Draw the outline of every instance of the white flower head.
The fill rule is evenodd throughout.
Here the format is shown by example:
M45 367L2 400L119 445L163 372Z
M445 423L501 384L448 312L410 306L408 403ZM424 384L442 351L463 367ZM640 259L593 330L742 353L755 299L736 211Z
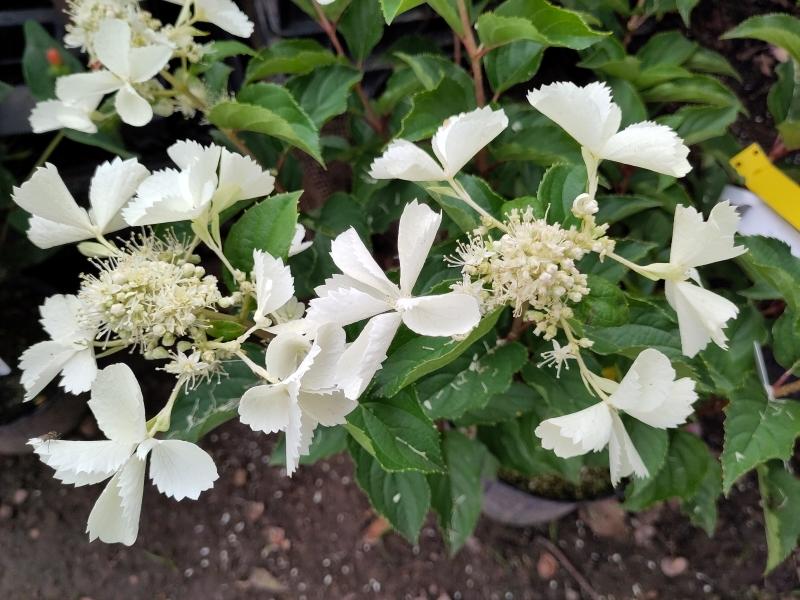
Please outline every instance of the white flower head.
M373 161L369 175L375 179L400 179L410 181L446 181L453 178L477 153L499 135L508 125L507 117L502 109L494 110L489 107L482 107L466 113L462 113L448 118L439 128L432 139L432 149L439 163L433 160L428 153L409 141L401 139L391 142L382 155Z
M166 0L176 4L183 4L187 1L193 2L194 10L194 18L198 21L210 23L231 34L240 37L247 38L251 36L254 29L254 25L244 12L239 8L233 0Z
M265 321L268 315L277 311L287 303L294 296L294 281L288 266L285 266L282 260L260 250L253 250L254 265L252 274L254 279L257 305L253 318L256 323Z
M358 405L353 400L349 400L336 385L338 377L337 364L345 345L345 335L342 328L332 324L326 324L318 328L313 343L305 336L290 332L279 333L267 347L265 359L266 373L271 378L269 383L251 388L244 393L239 404L240 420L254 430L269 433L284 431L286 435L286 464L287 474L291 475L297 468L300 456L307 454L316 425L332 426L344 423L345 417Z
M580 87L570 82L558 82L529 91L527 98L532 106L554 121L583 147L585 160L588 152L590 161L610 160L677 177L685 176L692 168L687 159L689 150L678 135L669 127L648 121L633 124L619 132L621 117L620 107L612 101L611 92L605 83L596 82Z
M127 22L119 19L108 19L103 21L93 39L93 44L99 60L105 68L97 71L67 75L56 80L57 96L67 103L77 103L89 98L94 98L110 93L115 93L115 108L121 119L129 125L142 126L150 122L153 116L153 110L149 102L138 93L134 86L146 82L157 75L160 70L166 66L172 56L172 49L166 45L154 44L137 47L132 46L132 34L130 26Z
M81 303L75 295L56 295L48 298L40 308L42 326L50 336L50 340L34 344L21 355L19 366L22 371L21 381L26 391L25 400L31 400L40 392L61 372L60 385L68 392L78 394L89 390L97 372L93 347L92 343L98 330L83 319Z
M401 322L418 334L432 336L452 336L466 334L475 327L480 319L480 307L476 298L468 294L452 292L434 296L413 296L413 290L441 223L441 214L435 212L425 205L413 201L405 207L399 223L398 248L400 267L400 285L391 282L372 257L354 229L350 229L339 235L331 244L331 257L342 273L329 279L315 290L319 297L311 300L307 316L310 321L320 323L334 323L343 326L366 319L371 319L359 337L342 356L343 364L351 363L352 382L343 386L349 397L354 398L360 394L385 358L385 354Z
M97 132L97 127L91 117L102 99L102 94L81 98L73 102L67 102L60 98L41 101L34 106L29 117L29 121L33 132L37 134L66 128L91 134Z
M125 364L114 364L102 370L94 382L89 406L107 440L97 441L77 441L32 439L29 443L44 462L55 469L55 477L64 483L79 486L94 484L111 478L90 512L87 525L90 541L99 538L102 542L132 545L137 538L145 474L146 458L150 454L150 478L161 493L179 500L186 498L197 499L202 491L211 488L218 475L212 458L196 445L185 441L154 439L147 431L144 406L140 387L132 371Z
M608 445L612 484L616 485L623 477L634 474L638 477L648 477L648 471L624 427L618 412L624 412L650 426L664 429L676 427L685 422L692 411L692 405L697 399L693 381L688 378L675 379L676 374L667 357L656 349L647 349L640 353L620 383L597 377L597 382L610 394L600 402L578 412L545 420L536 428L535 433L541 440L543 448L553 450L558 457L567 458L600 451Z
M213 144L205 146L191 140L181 140L170 146L167 153L180 170L168 169L157 171L141 183L136 195L122 215L130 225L149 225L202 218L207 218L212 210L218 213L241 200L270 195L274 188L274 177L262 169L254 160Z
M117 158L101 164L96 170L90 184L89 199L91 208L87 210L79 206L60 176L56 167L48 163L37 169L29 180L13 190L12 198L16 204L33 215L29 222L28 237L37 247L47 248L97 237L124 228L126 224L120 216L120 211L131 198L140 182L148 175L148 170L134 159L124 160Z
M677 313L683 352L687 357L693 357L711 341L726 349L727 338L723 330L729 320L735 318L739 311L736 305L725 298L694 284L689 280L699 281L697 267L734 258L746 252L744 246L735 246L734 235L738 228L739 216L735 208L726 201L716 205L705 222L701 213L692 207L678 205L675 212L670 262L644 266L641 270L652 277L665 279L665 291L668 302Z

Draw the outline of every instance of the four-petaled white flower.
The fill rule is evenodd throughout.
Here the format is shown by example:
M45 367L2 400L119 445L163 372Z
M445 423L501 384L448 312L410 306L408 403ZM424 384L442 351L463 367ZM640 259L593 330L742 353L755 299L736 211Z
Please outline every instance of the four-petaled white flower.
M173 50L166 45L156 44L132 48L132 36L131 29L127 22L119 19L108 19L102 22L93 40L94 48L104 69L59 77L56 81L57 96L65 102L73 104L110 93L115 93L115 108L121 119L129 125L142 126L150 122L153 116L153 110L149 102L138 93L134 86L150 80L169 62Z
M256 308L254 312L253 319L257 324L266 320L267 316L284 306L294 296L294 281L288 266L285 266L282 260L260 250L253 250L253 256L254 262L253 273L256 295Z
M243 11L231 0L166 0L175 4L183 4L187 1L191 1L194 7L194 20L210 23L231 34L240 37L247 38L251 36L254 29L254 25Z
M333 276L315 290L319 297L311 300L306 318L315 323L334 323L343 326L366 319L371 319L356 341L342 354L342 364L349 367L340 369L346 380L341 384L349 398L357 399L386 357L386 351L402 321L415 333L430 336L447 336L464 335L473 329L480 320L479 302L474 296L455 292L432 296L413 297L413 290L441 223L441 215L415 200L406 206L399 221L398 248L400 268L400 285L391 282L372 257L355 230L351 228L339 235L331 244L331 258L343 274Z
M529 91L527 98L532 106L554 121L581 145L591 181L601 160L610 160L677 177L685 176L692 168L687 159L689 150L678 135L669 127L648 121L633 124L620 131L621 113L619 106L612 101L610 89L603 83L595 82L581 88L570 82L558 82ZM594 197L594 189L589 194Z
M93 385L91 399L88 404L107 440L91 441L42 440L36 437L29 442L44 462L55 469L55 477L64 483L78 486L94 484L111 478L96 502L89 516L87 525L90 541L98 538L105 543L133 544L137 538L145 474L146 458L150 453L150 478L161 493L179 500L186 498L197 499L202 491L211 488L218 475L212 458L196 445L185 441L154 439L147 431L144 406L140 387L132 371L125 364L114 364L102 370Z
M96 376L97 370L92 343L97 329L81 321L81 303L75 295L56 295L48 298L40 308L41 324L52 339L34 344L21 355L19 366L22 371L21 381L26 391L25 400L31 400L40 392L61 372L60 385L68 392L78 394L89 390Z
M80 207L68 190L54 165L48 163L37 169L31 178L13 191L13 199L19 206L33 215L29 222L28 237L38 247L47 248L97 237L127 227L120 215L121 209L133 196L138 186L149 174L148 170L134 159L124 160L117 158L103 163L97 168L91 181L89 195L90 211Z
M711 341L726 350L727 338L723 330L729 320L734 319L738 313L738 308L734 303L689 281L699 282L698 267L733 258L747 251L743 246L735 246L734 237L740 219L735 208L726 201L716 205L710 213L707 222L695 208L678 205L675 209L672 243L669 263L656 263L640 268L642 273L656 279L661 278L665 279L665 294L669 303L677 313L683 353L692 358Z
M373 161L369 174L373 179L398 179L410 181L447 181L452 179L478 152L500 134L508 125L507 117L502 109L493 110L489 107L483 107L475 110L450 117L439 128L432 139L432 149L438 160L439 164L425 151L407 140L399 139L391 142L382 155Z
M46 100L38 102L32 110L29 119L33 133L41 133L66 128L91 134L97 132L97 127L91 117L102 99L102 93L94 96L87 96L72 102L67 102L60 98Z
M676 374L667 357L656 349L646 349L637 356L630 369L619 383L595 376L594 382L608 394L602 401L578 412L545 420L534 430L544 448L552 450L560 458L569 458L585 454L591 451L598 452L608 445L612 484L616 485L623 477L633 474L641 478L650 475L618 415L622 411L650 426L664 429L676 427L686 421L697 398L693 381L688 378L675 379Z
M149 225L202 218L207 218L212 210L217 214L239 201L268 195L274 190L274 177L262 169L252 158L235 153L216 145L203 146L193 140L182 140L170 146L167 153L180 170L166 169L154 173L141 183L135 196L122 215L130 225Z
M344 423L346 415L356 407L357 403L348 399L336 385L338 379L337 364L345 346L345 335L342 328L332 324L326 324L318 327L313 344L306 336L291 332L279 333L266 349L265 364L269 383L251 388L244 393L239 404L240 420L254 430L269 433L285 431L287 474L292 475L299 463L299 457L307 453L317 425L332 426Z

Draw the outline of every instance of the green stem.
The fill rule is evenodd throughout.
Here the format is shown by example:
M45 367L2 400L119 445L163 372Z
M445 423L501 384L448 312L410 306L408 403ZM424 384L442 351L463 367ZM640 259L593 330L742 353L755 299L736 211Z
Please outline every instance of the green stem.
M171 414L173 407L181 388L186 380L180 376L174 387L166 404L154 418L147 422L148 434L152 438L156 433L169 430L171 419Z
M607 256L625 266L631 270L653 281L659 281L661 278L647 271L638 265L613 252L609 252Z
M63 130L60 130L53 138L39 157L26 178L27 181L33 175L37 168L44 164L65 137Z
M469 206L490 222L492 225L505 232L509 231L507 226L498 220L477 204L471 197L464 187L453 178L447 179L447 181L458 196L461 199Z

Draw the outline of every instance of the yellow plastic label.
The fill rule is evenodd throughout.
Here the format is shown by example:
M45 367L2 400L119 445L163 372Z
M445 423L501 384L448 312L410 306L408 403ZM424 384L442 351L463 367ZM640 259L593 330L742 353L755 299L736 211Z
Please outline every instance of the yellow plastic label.
M758 143L754 143L730 159L730 164L745 181L745 186L764 201L787 221L800 231L800 186L780 170L774 166Z

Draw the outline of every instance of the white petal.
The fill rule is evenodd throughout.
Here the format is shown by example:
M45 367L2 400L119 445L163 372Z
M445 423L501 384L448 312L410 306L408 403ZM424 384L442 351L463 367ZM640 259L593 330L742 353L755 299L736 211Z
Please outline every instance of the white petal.
M240 37L248 38L253 34L254 26L245 13L240 10L232 0L196 0L196 15L199 20L211 23L231 34Z
M90 541L98 538L105 543L120 543L130 546L135 542L138 534L145 470L145 462L134 455L130 458L121 471L111 479L96 502L88 518L87 529Z
M307 315L308 320L319 323L334 323L342 327L362 320L367 319L391 309L390 305L385 301L354 288L332 291L321 297L312 299L309 304Z
M119 89L115 97L115 106L116 110L123 122L136 127L143 126L150 122L153 117L153 110L149 102L137 93L131 85L125 85Z
M193 219L202 212L203 206L197 206L189 195L185 194L181 182L183 174L173 169L167 169L153 173L139 185L136 197L121 211L126 222L130 225L149 225Z
M197 499L201 492L211 488L218 477L217 469L211 456L197 445L192 443L180 440L153 440L156 442L150 453L150 478L161 493L178 501L184 498Z
M603 83L595 82L581 88L570 82L558 82L530 91L527 98L531 105L563 128L568 134L594 154L600 156L606 142L618 131L621 121L621 112L618 105L612 102L610 89Z
M330 254L333 261L344 274L354 279L388 297L396 297L399 293L397 286L390 281L371 255L357 233L352 227L339 235L332 241Z
M736 305L721 296L688 282L676 282L666 281L665 286L666 296L669 303L677 313L683 354L692 358L712 340L723 349L727 349L727 338L723 330L727 326L727 322L737 316L738 310Z
M611 435L612 419L612 410L602 401L583 410L563 416L548 419L540 423L534 432L541 440L543 448L551 450L560 458L568 458L602 450L608 442Z
M56 470L54 476L65 484L86 485L102 481L110 477L119 470L131 456L135 448L135 444L126 444L108 440L92 441L45 440L34 438L29 443L45 464Z
M264 171L252 158L231 152L226 149L222 149L220 165L219 186L220 193L226 190L231 194L226 203L220 210L240 200L268 196L274 189L274 178L268 171Z
M474 328L480 321L480 308L478 300L473 296L461 293L452 292L446 294L403 299L398 302L398 309L401 313L403 321L411 330L422 335L433 336L449 336L466 334Z
M298 223L295 227L295 232L288 252L288 256L291 257L296 255L306 250L313 244L313 240L303 241L306 232L304 226Z
M130 70L129 56L131 49L131 29L127 22L120 19L104 19L93 37L92 44L99 60L104 67L122 79L129 80Z
M609 443L609 454L610 472L612 485L616 486L623 477L633 474L640 478L648 477L649 473L638 452L632 442L619 416L614 411L610 411L611 415L611 433Z
M337 367L338 387L343 390L347 398L354 400L358 398L369 384L375 374L381 367L389 347L401 323L401 318L399 314L393 312L372 317L356 340L343 352Z
M631 125L611 137L602 150L601 157L605 159L626 164L677 177L683 177L692 169L687 159L689 148L683 144L683 140L670 127L646 121Z
M82 326L79 320L79 315L81 308L81 303L75 295L55 295L47 298L39 309L41 316L40 322L45 330L52 339L66 345L76 342L93 338L93 334Z
M318 347L319 351L315 356L313 363L302 379L302 386L304 390L326 390L332 388L336 385L337 365L345 348L346 342L345 331L340 327L331 323L326 323L318 328L314 341L314 346ZM325 423L320 419L315 417L317 421Z
M93 133L97 132L97 126L91 119L91 114L97 106L102 96L97 96L93 107L87 109L81 106L70 105L58 100L47 100L38 102L31 112L29 119L33 133L42 133L63 128L67 128L88 133Z
M215 171L220 160L221 147L214 144L204 146L198 142L190 139L186 139L175 142L166 150L170 157L180 169L184 170L196 163L203 163L207 169Z
M296 402L292 402L289 406L288 413L288 422L285 431L286 465L287 475L291 476L296 469L299 463L299 458L303 450L307 452L310 445L310 435L308 431L309 427L313 431L314 422L309 420L306 428L306 435L304 435L303 416L299 406Z
M284 265L282 259L274 257L268 253L260 250L253 250L254 265L253 270L256 286L257 307L254 316L256 320L276 311L290 300L294 294L294 281L289 267Z
M437 131L432 140L432 149L444 168L447 178L453 177L483 148L498 136L508 126L508 119L503 109L495 110L487 106L465 113L449 117Z
M68 75L57 78L56 83L56 95L65 102L73 104L89 99L93 99L115 91L121 88L125 84L116 75L106 70Z
M346 397L343 392L337 391L330 393L317 393L301 391L298 400L300 407L304 413L308 413L315 421L325 426L332 426L342 424L346 422L345 416L354 410L358 404L355 400L351 400Z
M243 395L239 404L239 411L240 419L243 424L248 425L255 431L261 431L267 433L272 433L286 429L289 423L289 407L295 404L291 395L294 390L295 397L300 384L294 383L291 384L261 385L248 389Z
M51 341L46 341L35 344L23 352L20 358L19 367L22 371L20 380L26 391L25 401L31 400L43 390L57 375L61 370L63 366L76 352L76 348Z
M79 351L78 351L63 364L61 375L60 386L70 393L76 395L90 390L98 371L93 349L91 346Z
M306 337L293 332L279 333L268 345L265 355L266 370L274 377L282 381L287 379L294 374L309 352L312 345ZM316 349L315 356L320 351Z
M400 290L405 295L411 295L415 284L436 237L442 218L441 214L434 211L426 205L419 203L415 200L405 206L399 222L398 239L398 251L400 266Z
M678 205L675 211L670 262L679 265L684 268L701 266L716 262L731 259L747 251L743 246L734 246L734 235L738 228L740 218L735 207L724 201L714 206L706 222L703 217L695 208Z
M36 216L32 216L29 221L29 227L27 234L30 241L39 248L45 249L89 239L94 235L83 228L78 228L58 223Z
M172 49L165 45L149 45L131 49L129 57L130 65L130 69L129 80L134 83L139 83L147 81L156 76L169 61L172 54Z
M41 167L37 168L31 178L19 187L14 188L12 198L20 207L32 214L54 222L85 230L88 238L93 236L92 224L86 211L77 204L74 198L66 187L55 166L48 163Z
M301 457L308 454L312 443L313 442L314 432L318 424L309 414L301 412L300 421L301 425L300 430L299 456ZM290 473L287 468L287 475L291 476L294 471L293 469Z
M90 214L95 224L105 233L113 230L109 226L115 219L122 208L134 195L139 185L149 174L148 170L135 159L124 160L117 158L112 161L106 161L97 168L91 182L89 194L89 198L92 209Z
M99 372L92 387L91 397L88 404L97 421L99 427L109 439L120 442L139 443L147 437L144 405L140 387L131 369L122 362L108 366Z
M369 171L369 176L375 179L399 179L409 181L442 181L447 178L443 170L430 155L414 144L406 140L399 139L390 143L382 155L374 160Z

